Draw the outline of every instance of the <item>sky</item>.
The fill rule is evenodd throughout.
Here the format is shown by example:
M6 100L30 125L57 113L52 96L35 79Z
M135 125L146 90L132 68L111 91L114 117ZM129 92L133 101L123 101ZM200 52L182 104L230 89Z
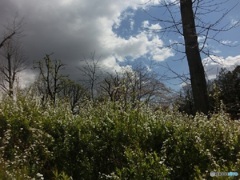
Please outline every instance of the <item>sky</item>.
M78 67L94 52L104 72L108 72L121 71L122 67L127 67L131 68L136 64L141 64L148 67L149 71L155 71L161 75L163 74L169 77L175 77L174 72L181 75L188 75L188 68L186 58L183 58L184 54L177 51L184 51L183 46L180 45L183 40L182 36L171 29L164 31L168 24L161 21L159 19L171 20L171 17L166 8L159 7L162 0L70 0L0 0L0 38L3 38L4 27L11 22L16 16L20 19L23 18L23 36L21 40L28 63L31 66L34 61L40 60L47 54L53 53L53 59L59 59L66 65L65 73L69 74L72 78L77 80L79 77L79 72ZM205 45L205 48L210 49L212 53L209 57L202 54L203 63L209 79L213 79L222 67L232 70L236 65L240 65L240 53L239 48L240 38L239 33L240 29L239 27L227 32L221 32L220 34L208 33L209 38L213 36L219 41L209 39ZM240 6L235 0L230 0L226 3L217 7L214 3L220 3L225 0L211 1L208 2L200 0L198 1L203 8L198 13L205 12L201 17L208 26L219 18L225 13L224 9L229 9L235 7L231 12L227 14L222 22L213 27L220 28L225 25L235 25L240 18L238 10ZM32 82L36 77L36 73L30 68L22 71L20 81L23 87ZM184 84L180 80L171 78L163 83L174 89L178 89ZM179 3L171 8L172 15L176 21L180 20L179 7ZM202 32L199 36L200 48L206 37L206 32ZM209 13L209 8L215 8L216 12ZM172 3L175 0L165 0ZM230 44L237 47L228 47ZM203 24L198 23L199 27ZM180 24L177 28L181 29Z

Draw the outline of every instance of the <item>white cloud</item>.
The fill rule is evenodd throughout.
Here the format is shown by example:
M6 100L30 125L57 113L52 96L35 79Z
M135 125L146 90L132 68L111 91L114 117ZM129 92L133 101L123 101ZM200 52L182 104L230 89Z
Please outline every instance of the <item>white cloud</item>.
M142 27L144 28L148 28L150 24L149 21L146 20L142 22Z
M168 48L159 48L155 53L154 55L153 53L153 59L157 61L163 61L167 59L169 57L174 56L173 52Z
M116 58L115 58L112 56L109 57L104 59L101 64L104 68L104 69L109 70L111 71L109 72L111 72L118 71L116 72L120 71L121 67L118 63L117 64Z
M233 46L237 44L239 42L237 41L223 40L220 42L225 45L228 45Z
M112 57L109 57L105 59L101 62L101 65L103 69L104 70L110 73L121 72L122 72L127 69L130 70L132 69L132 67L128 65L124 66L120 66L117 62L116 57L115 59L112 55Z
M198 36L198 42L203 42L206 38L206 36Z
M231 19L231 25L234 26L239 25L240 21L235 19Z
M158 24L153 24L148 28L151 30L160 30L161 28L162 27Z
M133 30L134 28L135 23L133 19L130 19L130 29Z
M33 72L29 70L24 70L20 72L19 75L18 81L20 88L25 88L29 86L30 84L34 82L36 78L36 74Z
M152 31L156 30L160 30L161 28L161 27L158 23L154 24L150 24L149 21L146 20L142 22L142 27L148 29L146 30L151 30L149 31L154 30Z
M222 68L226 68L226 69L231 71L238 65L240 65L240 55L236 56L229 56L225 58L223 57L210 56L210 57L204 59L203 61L204 67L209 79L214 79L221 69Z
M222 53L221 52L221 51L217 49L211 51L216 54Z
M115 55L114 56L118 58L118 60L123 61L125 57L130 57L134 59L141 57L147 54L150 54L153 59L154 60L158 61L162 61L168 58L169 57L173 56L171 49L167 48L163 48L164 43L163 42L159 37L158 35L149 34L148 32L143 31L138 34L127 39L118 36L111 31L106 32L106 30L104 33L100 38L99 42L101 43L101 47L111 52ZM103 22L100 24L104 25L104 23L107 27L109 22ZM161 26L155 25L151 25L148 27L159 27ZM106 18L105 21L109 21Z

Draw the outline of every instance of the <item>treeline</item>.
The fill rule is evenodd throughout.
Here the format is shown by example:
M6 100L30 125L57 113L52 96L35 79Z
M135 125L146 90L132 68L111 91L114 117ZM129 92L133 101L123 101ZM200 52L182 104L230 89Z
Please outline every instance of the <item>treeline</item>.
M90 101L94 102L101 101L106 101L119 102L125 105L124 107L130 106L135 107L141 102L150 106L155 106L162 105L167 106L171 104L173 95L170 89L165 86L160 80L158 75L153 72L148 71L146 67L139 65L132 69L128 68L122 69L120 72L104 73L93 54L89 59L85 59L80 67L75 70L79 72L79 76L78 80L72 80L68 75L63 73L63 70L68 67L59 60L52 59L52 55L47 55L41 60L35 62L34 67L35 70L38 74L34 83L24 89L16 88L18 68L13 69L9 66L10 62L3 67L3 77L2 86L5 93L12 98L20 91L31 94L31 96L36 96L41 100L41 104L44 108L49 103L56 106L57 101L62 100L60 101L68 102L73 113L77 113L79 111L79 107L86 101ZM11 59L8 61L14 63L16 59Z
M100 102L105 101L117 102L122 104L125 108L130 107L135 108L140 102L154 109L161 107L168 108L176 108L181 112L193 115L197 112L194 104L192 92L190 85L185 86L180 90L179 95L176 94L161 81L158 75L148 71L146 67L138 66L132 69L124 69L120 72L110 73L106 73L101 78L101 69L98 65L98 61L96 61L94 56L87 60L85 62L79 70L81 75L85 76L84 82L78 82L71 80L67 75L63 75L61 71L65 65L58 60L52 60L50 55L46 55L44 59L37 62L35 68L39 70L39 74L38 78L30 88L41 100L42 106L44 107L46 103L50 102L55 105L57 98L69 103L73 113L78 113L80 106L84 105L84 101ZM237 66L233 71L229 71L226 69L221 69L215 80L208 81L208 86L209 104L210 110L209 115L223 111L229 114L232 119L240 119L240 66Z
M151 72L144 66L137 66L132 69L124 69L120 72L108 73L104 74L96 59L94 53L90 58L85 60L80 68L76 69L79 73L80 77L78 81L71 79L68 75L63 73L63 69L68 67L59 60L52 59L52 55L47 55L41 60L34 63L34 68L38 74L34 83L24 89L20 89L14 86L17 81L17 73L21 70L21 66L10 71L11 67L5 66L2 67L3 77L5 77L2 82L2 88L7 95L12 98L19 91L25 92L25 95L29 94L40 99L42 107L44 107L49 103L54 106L60 102L66 102L70 105L72 113L77 114L81 106L84 106L85 102L90 101L97 103L104 101L108 101L121 103L125 108L130 107L135 108L140 102L156 110L159 106L167 108L172 107L178 107L177 109L181 112L193 115L196 114L191 87L190 85L183 86L178 95L164 85L157 74ZM210 112L208 113L217 113L223 110L230 115L232 119L240 119L240 66L237 66L232 72L222 68L216 79L208 82L208 88ZM19 66L13 63L15 67Z

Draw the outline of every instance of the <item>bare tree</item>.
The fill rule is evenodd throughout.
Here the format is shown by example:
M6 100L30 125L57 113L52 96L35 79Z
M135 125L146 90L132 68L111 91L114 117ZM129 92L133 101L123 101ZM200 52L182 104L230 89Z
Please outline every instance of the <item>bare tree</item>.
M61 74L60 70L61 71L64 67L64 64L59 60L51 60L50 55L47 54L44 58L43 60L37 62L37 64L34 68L38 69L39 71L38 85L38 89L42 97L42 102L43 104L47 102L49 99L55 106L56 104L56 99L58 94L62 89L62 82L65 77L66 79L66 76Z
M23 54L22 45L21 47L20 38L21 27L22 23L16 24L15 20L11 29L7 29L9 34L3 39L0 45L1 56L0 61L0 66L1 80L0 85L3 90L11 97L13 97L14 91L14 86L16 83L18 73L24 70L25 66L25 62L26 58Z
M90 57L91 58L84 58L84 63L86 63L81 66L83 67L78 68L85 78L86 79L84 79L87 84L87 85L90 90L90 96L92 101L93 99L94 101L95 97L96 86L100 77L100 69L99 62L100 58L96 59L95 54L96 53L92 53Z
M86 89L82 86L79 84L69 79L64 79L62 82L62 89L59 96L60 96L61 99L66 99L69 104L70 104L71 110L73 113L77 113L78 109L76 108L81 105L79 104L81 103L87 99L89 95L88 94Z
M168 95L170 94L170 90L152 73L148 71L145 67L139 67L134 70L126 70L121 73L116 73L115 75L111 74L108 75L101 84L102 90L106 97L107 95L111 101L118 101L123 102L124 106L131 105L131 107L135 107L140 103L138 102L143 102L150 105L156 104L166 103Z
M209 56L211 52L207 45L208 41L212 41L224 44L217 37L220 32L228 31L234 28L239 26L239 21L232 23L222 23L224 18L231 12L232 8L224 10L222 8L224 4L229 2L229 0L221 1L192 0L177 0L171 1L163 0L161 5L159 7L164 9L164 13L168 13L170 18L167 19L152 17L156 20L160 22L163 27L159 32L168 33L172 33L180 35L184 38L184 42L175 42L169 45L171 48L175 49L177 53L182 53L185 55L180 59L184 59L186 57L188 64L189 68L191 85L193 94L194 104L196 111L201 112L208 114L209 108L209 102L208 98L207 85L205 77L205 74L202 62L201 55ZM215 12L222 13L218 18L211 22L209 19L206 22L202 16L209 16ZM203 37L203 41L199 44L198 37ZM184 46L184 50L178 47L180 46Z
M121 78L117 72L116 71L114 75L109 73L108 72L108 76L105 78L104 79L100 86L102 89L103 95L108 96L111 102L112 101L119 101L120 99L120 89L122 84L121 83Z
M129 82L131 98L132 103L135 102L144 102L147 104L161 104L165 104L169 103L169 101L168 97L171 93L170 89L165 86L161 81L159 76L154 73L147 70L146 67L140 66L138 66L133 70L132 75L128 73L127 74L127 81Z
M7 41L11 39L15 36L17 36L21 35L22 31L23 19L19 20L18 21L16 17L15 17L12 23L13 24L8 25L5 29L5 31L2 38L1 38L2 40L0 42L0 49L2 48Z

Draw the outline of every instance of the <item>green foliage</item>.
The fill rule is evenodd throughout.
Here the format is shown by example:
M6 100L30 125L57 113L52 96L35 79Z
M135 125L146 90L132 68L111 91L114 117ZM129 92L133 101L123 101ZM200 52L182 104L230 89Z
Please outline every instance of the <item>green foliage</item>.
M222 69L219 74L217 78L214 82L218 88L219 94L219 98L223 103L225 106L226 112L230 114L233 119L239 119L240 117L240 66L238 66L232 71L227 71L226 69Z
M116 170L116 174L119 179L143 179L141 180L163 179L167 177L169 172L169 170L164 163L164 160L160 158L158 154L155 152L144 152L139 148L129 149L131 148L126 148L125 153L125 157L126 155L127 162L126 166Z
M240 142L239 122L232 121L222 112L215 114L209 119L199 113L193 118L174 111L160 109L154 112L140 103L135 110L131 107L127 108L116 102L86 102L85 106L80 108L78 115L72 115L71 107L58 100L57 107L48 106L43 109L39 100L31 97L19 95L16 101L6 98L0 103L0 179L79 179L175 179L198 179L209 178L210 171L240 171Z
M232 119L239 119L240 117L240 66L238 66L232 71L227 71L226 69L222 69L215 80L214 81L210 81L208 85L209 97L210 111L215 113L219 112L223 110L227 113L229 114ZM188 85L183 87L179 97L176 103L179 107L179 110L188 114L194 115L196 113L195 110L193 101L193 97L191 87Z
M53 175L54 175L54 179L61 180L71 180L71 176L70 178L69 176L64 173L66 172L63 172L59 173L58 170L54 170Z

